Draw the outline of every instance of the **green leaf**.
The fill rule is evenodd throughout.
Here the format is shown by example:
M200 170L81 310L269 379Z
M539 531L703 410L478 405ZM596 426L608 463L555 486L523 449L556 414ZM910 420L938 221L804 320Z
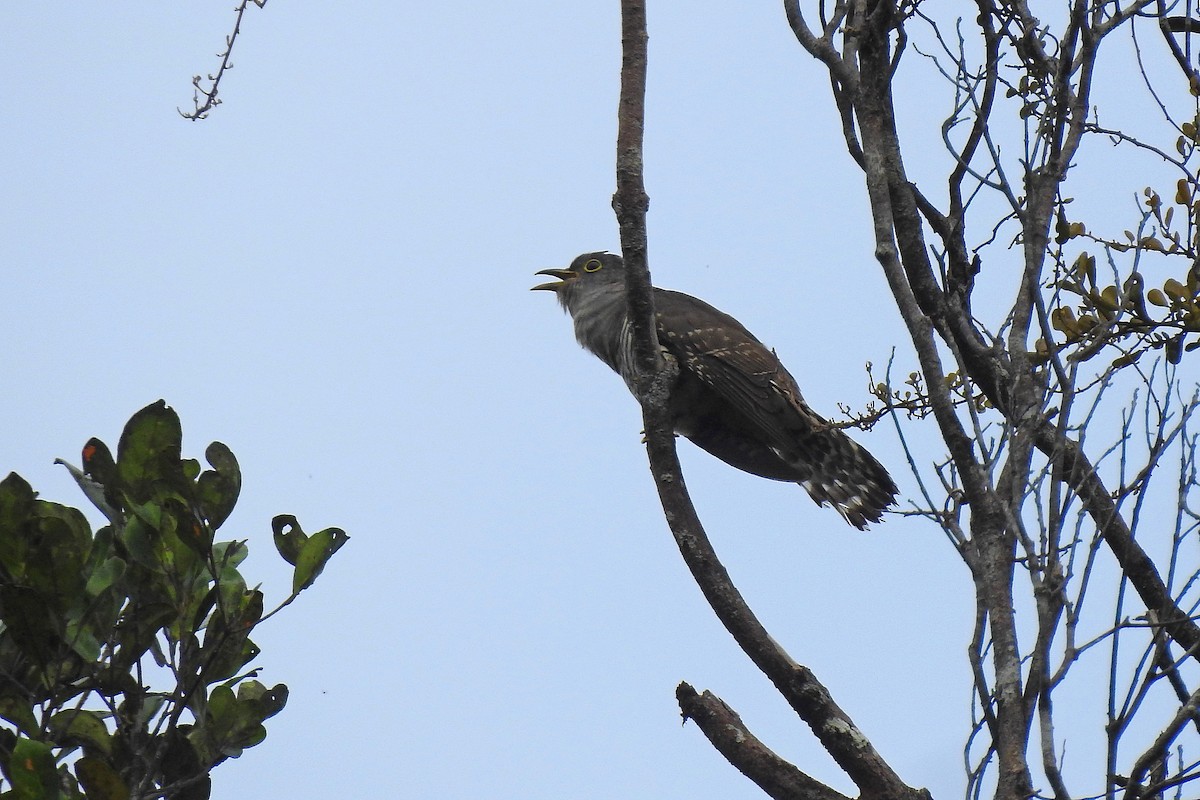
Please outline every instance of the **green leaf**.
M31 513L32 507L37 495L26 481L15 472L11 472L0 484L0 530L11 531L19 527Z
M247 680L238 686L238 697L239 701L254 703L261 721L277 714L285 707L289 693L287 686L281 683L268 690L263 684L255 680Z
M226 680L259 655L260 649L247 638L262 616L263 608L263 595L259 590L242 590L237 594L228 591L222 585L220 594L222 598L211 618L205 631L203 650L205 663L204 680L209 683Z
M233 510L241 490L241 473L236 459L227 446L220 442L212 442L205 451L205 457L213 469L200 474L197 484L197 497L212 528L219 528L225 521Z
M33 735L40 730L40 724L34 714L30 702L27 698L8 694L0 696L0 717L12 723L22 734Z
M232 689L226 685L215 686L210 694L207 708L208 716L214 720L221 721L232 718L237 701Z
M115 556L110 556L94 568L87 581L86 591L89 596L95 597L108 589L121 580L126 571L127 565L123 559Z
M290 564L295 566L308 538L304 533L295 517L291 515L278 515L272 519L272 526L275 544L280 555Z
M138 520L142 521L149 528L154 531L160 530L163 526L163 518L164 514L162 506L156 502L147 502L145 503L130 503L129 508Z
M160 569L154 546L155 530L152 526L146 523L139 517L135 516L127 521L120 532L120 539L127 553L135 563L154 569Z
M170 571L181 586L186 587L208 573L207 563L211 545L211 529L186 511L180 510L179 516L172 514L172 523L163 527L161 541L162 549L159 554L170 567Z
M125 614L120 625L117 629L115 638L118 649L115 664L128 669L150 649L159 630L176 618L177 614L175 607L164 601L139 603Z
M201 473L202 469L200 462L195 459L189 458L181 460L181 466L184 476L190 481L195 481Z
M112 738L103 720L94 712L81 709L72 709L55 713L48 722L47 729L50 736L61 746L73 746L77 745L85 747L85 752L97 751L107 756L112 754Z
M215 652L215 656L204 673L204 680L209 683L224 681L232 677L261 654L261 649L251 640L242 636L225 639Z
M53 614L49 605L41 594L27 587L5 584L0 586L0 619L6 627L6 633L26 657L45 669L58 655L61 648L63 626L61 618Z
M329 558L348 541L348 536L340 528L329 528L312 535L304 545L296 562L293 579L293 595L310 586L323 569Z
M99 661L101 654L101 645L96 633L91 628L90 619L83 617L84 608L70 610L66 617L67 622L64 637L74 652L86 661L91 662Z
M202 595L194 593L191 599L191 626L188 632L194 632L200 630L214 607L219 593L220 584L214 584ZM183 633L183 630L173 630L172 635L176 638L180 638ZM186 620L186 616L181 615L181 619L177 621L180 625Z
M232 580L237 573L237 567L248 557L248 549L243 541L228 541L214 544L212 549L213 559L219 570L222 580Z
M97 757L82 757L75 763L75 772L89 800L129 800L130 791L126 784L107 762Z
M64 613L73 608L82 608L84 601L83 593L86 583L84 569L91 547L92 540L90 528L84 516L77 509L39 500L33 504L33 514L25 529L31 545L27 555L22 583L41 592L57 613Z
M142 728L146 727L153 718L158 714L166 700L165 696L157 694L144 695L144 701L135 717L137 726Z
M22 800L50 800L61 796L58 783L55 760L50 747L44 743L24 738L18 738L8 762L8 776L14 788L16 796Z
M25 480L15 473L10 473L0 484L0 559L0 566L11 579L21 579L25 574L30 551L35 545L30 534L29 527L37 495Z
M143 502L155 496L157 490L164 484L178 491L184 488L185 479L181 462L182 431L178 416L160 399L134 414L125 427L118 445L117 476L134 501Z
M221 673L220 678L228 677L246 661L242 660L232 663L243 651L242 644L261 618L263 610L263 594L257 590L247 590L239 575L237 581L217 586L217 600L214 611L208 620L204 636L204 659L209 662L209 670ZM209 683L217 679L210 676Z
M184 781L190 781L186 786L171 795L171 800L208 800L211 793L211 780L206 771L192 742L186 735L191 726L184 725L165 734L169 739L162 763L164 782L168 784Z
M236 699L228 685L216 687L212 693L206 718L206 737L211 749L225 757L238 757L244 749L260 743L266 738L266 730L262 723L266 718L278 712L286 702L287 688L281 684L268 691L258 681L248 681L240 687Z
M262 593L256 590L248 590L242 577L235 573L235 579L221 582L218 587L218 612L231 628L240 628L246 625L256 623L262 612Z
M142 691L142 687L128 671L126 666L122 664L103 668L95 672L93 677L96 690L99 694L109 698L124 694L136 694Z

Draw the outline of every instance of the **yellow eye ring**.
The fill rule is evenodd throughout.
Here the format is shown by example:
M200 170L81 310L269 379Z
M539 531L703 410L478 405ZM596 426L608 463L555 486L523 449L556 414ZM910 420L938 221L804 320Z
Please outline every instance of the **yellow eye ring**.
M601 269L603 265L598 259L590 259L583 266L584 271L590 273L595 272Z

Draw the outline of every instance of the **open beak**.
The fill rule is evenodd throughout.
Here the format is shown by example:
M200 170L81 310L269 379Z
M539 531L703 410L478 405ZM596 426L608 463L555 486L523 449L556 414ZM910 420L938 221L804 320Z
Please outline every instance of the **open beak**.
M543 283L532 287L531 290L544 290L557 291L569 282L578 279L578 274L568 269L551 268L537 271L535 275L548 275L559 279L558 281Z

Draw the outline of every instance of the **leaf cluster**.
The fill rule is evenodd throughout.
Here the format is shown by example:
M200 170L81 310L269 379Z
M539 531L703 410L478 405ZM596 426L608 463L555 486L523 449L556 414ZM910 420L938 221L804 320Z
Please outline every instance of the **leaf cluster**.
M1124 133L1093 127L1096 131L1108 134L1115 142L1151 151L1183 173L1171 190L1163 191L1147 185L1138 196L1138 223L1118 235L1101 236L1091 233L1081 221L1068 221L1060 203L1055 228L1055 241L1061 246L1076 238L1090 239L1109 253L1131 253L1134 261L1110 282L1096 279L1096 256L1083 250L1069 266L1063 266L1048 287L1074 299L1073 303L1060 303L1050 313L1052 328L1062 334L1074 360L1087 360L1109 346L1121 352L1113 364L1118 367L1132 363L1150 350L1162 350L1171 364L1178 364L1183 354L1200 346L1200 270L1200 188L1193 163L1200 147L1200 115L1178 124L1175 146L1178 156L1152 147ZM1165 263L1177 263L1181 258L1186 265L1157 286L1148 285L1146 263L1152 259ZM1039 352L1050 350L1043 342Z
M1154 231L1141 234L1125 231L1126 242L1106 241L1104 246L1118 251L1135 248L1140 252L1186 257L1190 265L1182 278L1167 277L1160 286L1147 287L1144 272L1135 265L1123 280L1110 283L1097 279L1097 258L1085 250L1054 280L1052 287L1075 301L1063 303L1050 311L1050 325L1065 338L1063 344L1074 349L1070 357L1080 361L1089 359L1106 347L1115 347L1123 353L1113 364L1118 367L1131 363L1150 350L1163 350L1170 364L1178 364L1183 354L1200 346L1200 269L1194 246L1180 242L1180 233L1170 228L1174 206L1163 212L1160 196L1150 188L1145 190L1148 218L1160 220ZM1187 214L1194 219L1200 215L1200 204L1187 203ZM1070 223L1073 230L1081 223ZM1180 181L1182 191L1187 187Z
M267 615L261 590L248 586L239 569L248 552L244 541L215 541L215 533L231 514L241 489L241 473L232 451L217 441L205 450L209 469L181 455L182 428L175 412L160 400L135 414L121 434L115 459L105 443L93 437L84 448L82 469L64 464L109 523L94 532L80 510L44 500L15 472L0 482L0 720L0 797L27 799L171 797L200 800L209 797L211 768L265 739L264 721L282 710L287 700L287 686L265 687L248 666L261 652L250 637L256 627L310 584L347 537L337 528L306 536L292 517L276 518L276 529L290 528L279 550L295 568L292 595Z

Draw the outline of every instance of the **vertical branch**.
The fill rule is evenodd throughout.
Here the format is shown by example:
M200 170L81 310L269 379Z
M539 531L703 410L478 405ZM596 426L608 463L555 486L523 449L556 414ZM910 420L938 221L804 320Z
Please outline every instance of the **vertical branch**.
M861 78L857 104L865 155L867 187L875 223L876 253L910 333L929 386L934 415L957 466L972 508L971 523L973 538L969 561L992 635L995 676L996 726L994 740L1000 764L999 797L1018 798L1026 796L1031 782L1025 756L1029 730L1021 686L1020 649L1018 645L1012 595L1015 536L1005 498L998 496L972 449L973 439L963 429L944 390L944 374L933 341L931 320L946 322L948 309L929 268L920 221L904 169L891 101L890 34L895 23L891 6L882 1L870 6L860 43ZM953 330L969 328L968 320L960 319L943 328L947 342L955 345ZM993 374L991 383L1003 383Z
M647 256L646 214L650 202L645 190L643 174L643 150L648 41L645 0L622 0L622 61L618 115L616 166L616 189L612 203L619 227L622 254L627 267L627 302L637 364L643 379L654 374L660 367Z
M649 462L668 524L686 564L715 614L749 657L813 731L823 747L867 797L924 800L928 793L908 787L876 750L810 670L793 660L768 633L732 582L705 533L688 494L677 457L667 399L678 370L671 359L662 357L657 341L652 291L647 266L646 212L648 205L643 176L643 139L648 36L644 0L621 0L623 55L618 120L616 190L613 199L627 271L626 284L629 321L638 368L637 393L643 408Z

